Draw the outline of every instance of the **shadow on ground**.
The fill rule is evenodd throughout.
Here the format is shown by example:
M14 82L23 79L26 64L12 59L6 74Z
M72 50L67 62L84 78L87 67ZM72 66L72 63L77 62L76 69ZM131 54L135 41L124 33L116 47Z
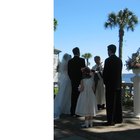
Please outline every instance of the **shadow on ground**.
M119 125L111 126L103 126L104 121L105 123L106 117L104 114L98 114L94 119L94 127L92 128L81 128L80 125L85 120L81 117L77 118L72 118L71 116L67 115L62 115L60 120L58 120L54 121L54 140L66 140L64 139L71 140L82 140L83 137L84 139L85 140L139 140L140 138L140 126L138 122L137 124L137 121L133 121L129 115L129 117L125 114L124 116L125 122ZM137 128L132 127L134 126L137 126ZM124 130L122 129L126 127L126 129Z

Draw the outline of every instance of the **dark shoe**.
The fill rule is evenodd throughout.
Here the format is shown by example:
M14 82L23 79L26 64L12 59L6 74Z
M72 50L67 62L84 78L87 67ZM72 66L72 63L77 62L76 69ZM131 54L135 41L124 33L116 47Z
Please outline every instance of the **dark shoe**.
M110 126L114 126L116 124L113 122L108 122L107 125Z
M114 126L116 124L113 122L107 122L102 125L104 126Z
M121 121L115 121L116 124L121 124L123 122Z
M76 114L71 113L71 116L74 116Z
M100 104L97 105L99 111L101 108L102 108Z
M105 104L102 104L101 107L102 109L106 109Z
M70 116L76 118L76 114L74 114L72 115Z

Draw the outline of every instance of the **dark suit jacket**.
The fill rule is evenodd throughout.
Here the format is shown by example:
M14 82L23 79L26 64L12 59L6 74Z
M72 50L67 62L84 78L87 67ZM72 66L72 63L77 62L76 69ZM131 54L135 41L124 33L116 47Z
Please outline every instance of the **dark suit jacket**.
M80 81L82 79L82 75L81 68L85 67L85 59L81 58L77 56L74 56L70 61L69 59L68 66L68 74L72 82L73 81Z
M105 60L104 68L103 73L103 77L104 83L106 86L106 87L114 90L119 89L121 89L122 77L122 62L120 58L119 58L115 55L111 55L110 57Z

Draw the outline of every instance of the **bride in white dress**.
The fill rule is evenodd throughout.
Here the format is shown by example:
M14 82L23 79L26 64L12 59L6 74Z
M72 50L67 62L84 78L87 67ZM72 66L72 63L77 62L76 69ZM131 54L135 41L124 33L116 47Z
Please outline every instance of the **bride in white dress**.
M59 71L58 86L59 88L58 93L55 98L54 101L54 120L59 119L61 114L70 114L71 100L71 82L68 75L67 70L67 66L68 62L71 58L71 55L70 55L66 53L66 55L65 53L62 59L62 62L60 64Z

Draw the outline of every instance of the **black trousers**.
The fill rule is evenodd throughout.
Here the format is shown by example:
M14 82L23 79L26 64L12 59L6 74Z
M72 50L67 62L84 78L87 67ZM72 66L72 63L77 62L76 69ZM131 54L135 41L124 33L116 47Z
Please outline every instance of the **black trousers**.
M122 121L122 100L121 96L122 97L121 93L121 89L117 90L113 90L109 88L106 88L106 103L107 119L108 123L121 123Z
M77 102L80 92L78 91L78 87L80 83L80 81L71 81L72 87L71 101L71 110L70 108L71 115L75 115L75 111Z

